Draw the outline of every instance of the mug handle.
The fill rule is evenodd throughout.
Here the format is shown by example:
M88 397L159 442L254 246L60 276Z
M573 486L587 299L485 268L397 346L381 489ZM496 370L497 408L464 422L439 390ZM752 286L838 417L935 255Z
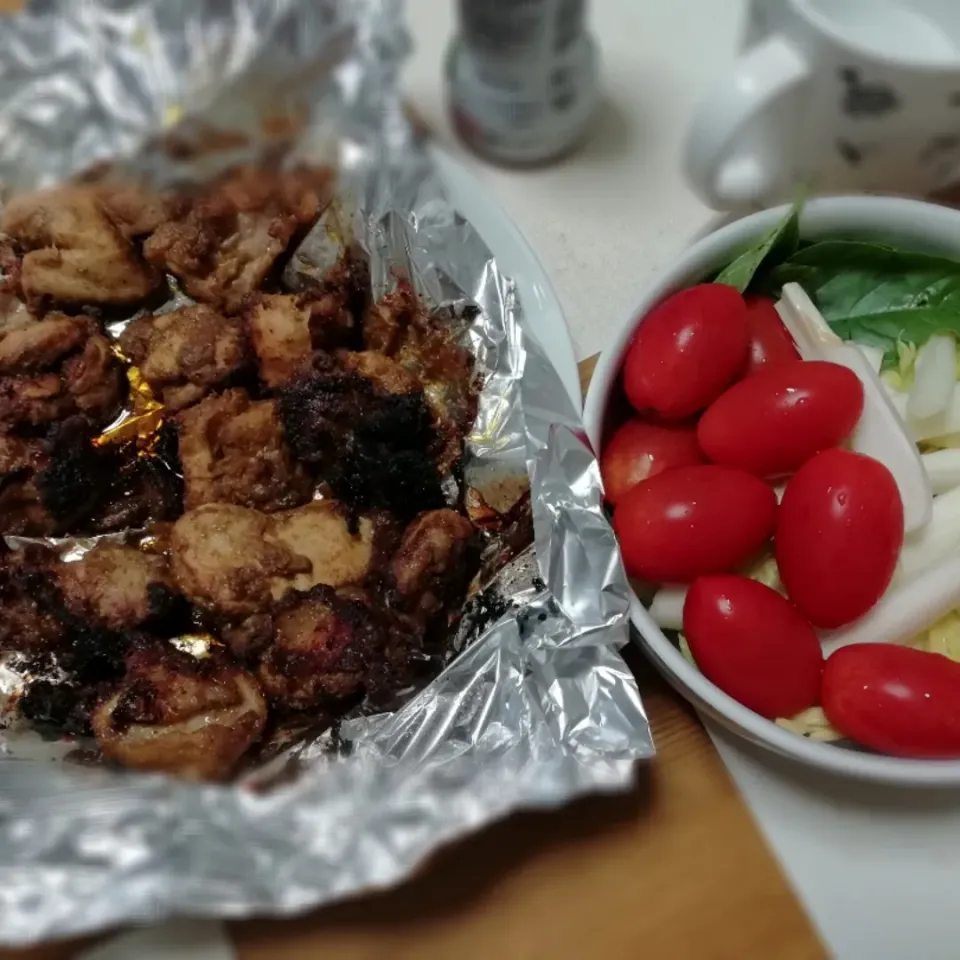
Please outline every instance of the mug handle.
M812 76L811 65L794 43L780 35L774 35L756 45L737 60L732 73L697 109L685 146L684 164L687 177L693 188L709 205L718 210L727 210L761 198L775 183L776 172L767 158L749 153L734 154L736 142L749 122Z

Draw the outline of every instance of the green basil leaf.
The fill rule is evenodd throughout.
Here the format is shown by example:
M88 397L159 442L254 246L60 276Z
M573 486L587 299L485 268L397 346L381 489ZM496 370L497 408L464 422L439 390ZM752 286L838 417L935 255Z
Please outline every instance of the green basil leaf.
M903 341L920 346L937 333L950 332L960 335L960 263L944 257L902 250L879 244L855 241L832 240L817 243L795 252L790 258L773 269L763 282L770 291L778 291L787 282L798 282L815 302L827 321L841 338L879 347L885 351L884 366L896 363L896 342Z
M786 217L755 245L742 253L717 275L715 282L731 285L741 293L745 293L762 268L766 269L788 258L798 250L800 240L799 233L799 220L802 207L802 200L798 200L791 208Z

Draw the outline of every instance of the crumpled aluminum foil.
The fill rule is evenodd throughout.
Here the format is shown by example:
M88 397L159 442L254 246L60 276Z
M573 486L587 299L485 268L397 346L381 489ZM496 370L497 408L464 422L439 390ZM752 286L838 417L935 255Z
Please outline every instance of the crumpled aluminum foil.
M262 106L310 121L297 128L296 149L312 157L332 146L357 207L358 238L370 256L375 295L385 293L404 272L427 300L462 317L470 304L480 308L467 333L486 378L478 418L469 439L470 468L529 474L536 542L499 573L495 587L505 602L492 624L467 612L461 630L464 650L435 680L395 713L349 719L339 732L350 751L334 759L322 741L299 746L300 773L290 782L263 793L238 786L203 786L51 760L34 735L0 730L0 942L20 944L170 915L245 916L257 913L289 914L399 881L438 846L514 810L556 806L584 792L627 789L635 762L653 755L650 732L635 682L617 651L627 640L628 590L611 529L602 512L599 472L566 391L541 347L525 328L516 290L472 227L455 211L402 115L396 76L407 44L400 0L197 0L47 0L0 30L0 182L18 190L61 179L102 160L118 161L162 179L204 174L162 158L157 132L235 127L250 131L249 149L262 145Z

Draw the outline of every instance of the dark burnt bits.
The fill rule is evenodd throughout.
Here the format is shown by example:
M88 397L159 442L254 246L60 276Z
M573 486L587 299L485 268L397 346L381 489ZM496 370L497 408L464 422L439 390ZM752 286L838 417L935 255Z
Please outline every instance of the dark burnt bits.
M286 436L295 456L315 468L321 481L328 483L335 496L355 511L385 509L406 521L422 511L444 507L445 501L433 451L434 439L433 424L422 393L385 394L366 378L321 362L320 369L310 376L298 379L279 392L279 403Z
M177 452L176 430L172 424L165 424L159 429L152 451L140 450L135 441L98 445L94 442L98 434L93 424L83 418L72 418L53 429L47 439L49 454L46 466L37 473L35 483L43 506L52 518L54 532L59 534L115 532L144 525L150 521L172 520L183 512L183 480Z
M53 519L55 527L60 533L76 529L97 508L107 490L104 481L111 477L115 468L110 451L97 449L92 442L94 431L92 425L85 418L77 417L64 421L53 428L47 438L49 457L47 465L37 473L35 482L42 503Z

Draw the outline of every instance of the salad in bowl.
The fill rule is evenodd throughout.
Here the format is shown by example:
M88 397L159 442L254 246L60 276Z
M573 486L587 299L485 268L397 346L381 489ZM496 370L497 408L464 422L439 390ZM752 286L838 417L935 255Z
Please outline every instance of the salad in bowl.
M607 500L635 596L633 620L652 659L679 690L725 725L774 750L831 770L898 782L960 784L960 360L960 212L913 201L858 196L817 200L744 218L697 242L633 312L613 347L602 355L587 398L585 420L599 457Z

